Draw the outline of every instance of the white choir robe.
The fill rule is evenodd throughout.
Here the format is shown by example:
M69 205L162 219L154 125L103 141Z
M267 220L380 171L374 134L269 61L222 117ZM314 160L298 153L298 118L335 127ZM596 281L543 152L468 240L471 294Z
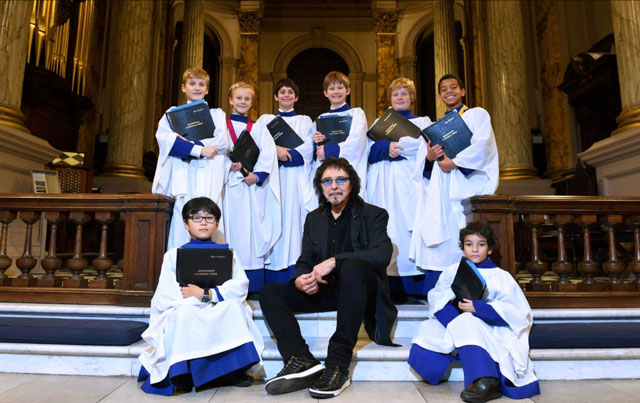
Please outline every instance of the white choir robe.
M472 132L471 145L459 153L453 160L457 166L476 170L466 177L458 168L447 173L443 172L435 160L430 179L424 179L423 174L427 153L426 142L422 140L417 155L416 169L413 174L414 186L416 186L416 203L417 209L414 220L409 254L409 258L415 261L417 267L423 270L441 271L450 265L459 263L462 253L459 244L459 232L466 224L461 201L476 195L493 194L498 187L499 167L498 153L489 115L486 110L477 107L466 110L461 116Z
M265 257L280 236L282 217L280 207L280 188L277 156L274 142L269 134L262 129L262 125L254 124L250 134L260 149L260 154L254 168L253 172L265 172L269 174L262 186L255 185L248 185L244 182L244 178L240 172L230 170L231 160L226 157L226 170L228 177L225 187L224 199L223 203L224 229L226 240L233 249L242 263L245 270L256 270L265 268ZM247 126L243 122L231 121L238 137ZM229 136L229 146L231 150L234 144Z
M364 111L360 107L355 107L342 112L329 113L323 113L319 117L324 117L340 115L351 115L352 121L348 137L345 141L339 144L340 150L339 157L348 160L358 174L360 179L360 190L359 195L364 199L366 192L367 150L367 123ZM307 189L305 196L305 206L308 212L314 210L318 207L318 197L313 186L313 179L317 169L323 163L316 159L313 163L309 175L309 179ZM314 123L314 133L317 130Z
M285 121L298 135L305 142L294 149L303 157L304 165L292 167L279 166L281 211L282 217L282 229L281 234L269 253L266 268L270 270L278 271L286 269L290 266L295 264L301 252L302 233L307 211L304 207L304 196L308 185L310 168L313 161L313 153L314 149L313 136L315 129L310 117L304 115L282 116ZM266 133L265 135L271 135L265 125L274 119L276 115L264 114L257 121Z
M165 253L158 285L152 299L149 327L141 336L148 345L138 359L149 373L151 385L166 379L170 366L182 361L205 357L231 350L244 344L252 342L259 357L264 349L263 336L252 318L252 309L245 303L248 287L248 281L241 264L234 253L233 277L217 288L224 300L219 303L217 295L212 289L213 302L204 303L195 297L183 298L179 284L176 280L176 265L177 249L173 248Z
M529 357L529 333L533 324L532 311L520 287L510 273L498 267L490 268L477 268L486 281L487 293L484 302L492 307L509 326L493 326L467 311L455 317L445 328L435 317L435 313L439 311L450 301L455 298L451 285L457 271L458 263L446 268L442 273L435 287L428 294L428 319L422 322L412 343L431 351L443 354L449 354L456 348L467 346L477 346L485 350L499 366L500 372L517 387L524 386L536 381L533 363Z
M217 155L212 159L203 158L186 161L169 155L178 134L172 131L165 114L160 120L156 134L159 147L159 153L157 165L152 187L152 192L169 196L175 199L167 246L167 250L180 246L189 241L190 237L183 224L182 209L186 202L196 197L208 197L221 207L222 203L222 193L226 176L225 165L225 156L227 152L226 115L220 108L209 109L215 126L214 137L202 140L203 145L217 147Z
M386 209L389 215L387 231L393 245L393 253L387 272L389 276L407 276L425 274L417 269L415 263L409 259L409 247L411 239L411 232L416 210L417 192L412 177L416 167L416 157L421 141L421 137L415 139L406 135L400 139L399 143L403 148L401 155L407 159L394 161L385 160L370 164L367 176L366 202ZM422 130L432 123L429 117L418 117L409 120ZM369 139L369 149L375 143Z

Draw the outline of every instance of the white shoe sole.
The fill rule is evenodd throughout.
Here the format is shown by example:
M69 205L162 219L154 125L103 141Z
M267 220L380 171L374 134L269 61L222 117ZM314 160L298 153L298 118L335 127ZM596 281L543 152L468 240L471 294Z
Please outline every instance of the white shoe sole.
M268 394L277 395L291 392L303 389L308 388L318 379L324 369L323 364L319 364L303 372L285 375L280 377L276 377L266 382L265 387Z
M322 399L327 398L335 397L341 394L346 388L350 386L351 382L351 378L348 378L345 382L340 389L332 391L322 391L311 388L309 390L311 397Z

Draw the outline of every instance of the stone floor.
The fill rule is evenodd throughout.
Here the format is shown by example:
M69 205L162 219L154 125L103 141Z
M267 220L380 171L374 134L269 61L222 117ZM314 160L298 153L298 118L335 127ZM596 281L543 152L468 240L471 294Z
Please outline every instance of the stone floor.
M206 402L246 402L263 401L311 402L307 391L301 391L282 396L268 396L260 382L248 388L219 388L164 398L143 393L134 378L126 377L98 377L16 374L0 374L0 403L28 402L33 403L103 403L132 402L139 403L163 401ZM399 402L406 403L415 402L444 403L460 401L459 396L463 383L455 382L432 386L418 382L354 382L342 395L328 401L335 402ZM520 400L523 402L602 403L640 403L640 380L598 380L596 381L541 381L542 394L531 399ZM502 398L494 402L508 402L512 399Z

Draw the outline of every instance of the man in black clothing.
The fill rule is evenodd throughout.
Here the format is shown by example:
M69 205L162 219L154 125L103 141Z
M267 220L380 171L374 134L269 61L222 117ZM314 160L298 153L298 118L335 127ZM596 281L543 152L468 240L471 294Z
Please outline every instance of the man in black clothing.
M278 349L285 362L284 367L277 376L267 382L265 387L269 394L281 394L310 387L311 397L324 398L337 396L350 384L349 367L361 323L365 320L365 328L370 338L379 344L392 345L390 333L398 311L390 301L386 271L392 254L392 245L387 233L388 213L383 209L366 203L359 197L360 181L355 169L344 158L327 158L317 170L313 183L319 198L319 208L308 214L304 227L301 255L298 260L291 280L284 284L269 284L260 292L260 303L266 319L277 340ZM330 340L325 368L314 358L302 336L294 313L323 312L337 310L337 328Z

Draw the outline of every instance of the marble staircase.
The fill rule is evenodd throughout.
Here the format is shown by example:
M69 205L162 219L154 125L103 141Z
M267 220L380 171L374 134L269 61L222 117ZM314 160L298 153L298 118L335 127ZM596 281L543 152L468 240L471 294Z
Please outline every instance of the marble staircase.
M137 375L139 368L137 357L146 346L143 341L123 347L0 343L0 372L84 375ZM640 348L633 349L540 349L530 351L538 377L545 380L570 379L627 379L640 378ZM369 340L362 328L352 363L351 372L354 380L387 381L412 381L418 379L407 364L411 338L421 321L425 319L425 307L421 305L403 305L399 307L399 316L394 333L394 340L400 347L379 346ZM0 316L16 316L109 319L148 321L149 308L87 305L0 303ZM533 310L536 323L547 323L567 321L582 322L593 322L640 321L640 308L620 309L543 309ZM325 357L328 341L335 328L336 312L298 315L301 328L313 354L322 361ZM263 366L253 376L271 378L282 368L282 362L257 302L249 301L254 307L254 317L265 338L265 350L263 354ZM462 380L462 370L454 367L450 380Z

